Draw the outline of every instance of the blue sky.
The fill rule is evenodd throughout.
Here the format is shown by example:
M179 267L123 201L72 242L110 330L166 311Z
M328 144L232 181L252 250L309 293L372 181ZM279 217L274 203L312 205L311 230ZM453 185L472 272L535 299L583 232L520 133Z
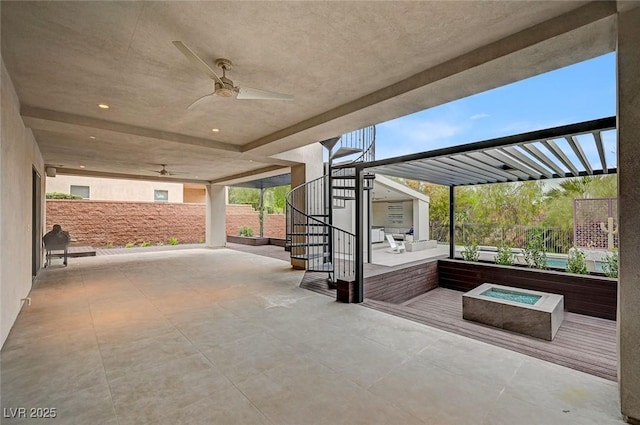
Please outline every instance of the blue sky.
M525 132L615 115L616 110L615 73L615 52L599 57L439 106L380 124L376 124L376 159L380 159L457 145ZM615 142L615 131L603 135L603 140L612 146ZM608 153L615 162L612 147Z

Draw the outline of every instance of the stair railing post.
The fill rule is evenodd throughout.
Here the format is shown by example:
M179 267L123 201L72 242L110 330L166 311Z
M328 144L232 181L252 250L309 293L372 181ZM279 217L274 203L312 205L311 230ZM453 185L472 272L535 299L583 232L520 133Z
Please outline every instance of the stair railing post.
M332 153L333 149L330 149L328 159L328 172L326 186L327 186L326 193L326 206L327 222L331 227L333 224L333 190L332 167ZM328 260L335 266L334 259L333 232L330 227L327 232L328 236ZM335 273L334 278L335 280Z
M363 259L364 253L364 248L363 225L365 220L364 213L364 201L363 197L364 187L364 172L360 165L355 165L355 228L354 230L356 247L354 255L355 265L354 298L354 303L359 303L363 302L364 288L363 289L364 271L364 263Z
M450 188L450 194L449 198L450 202L449 208L450 207L449 215L450 223L450 227L449 231L450 235L450 243L449 258L454 260L455 256L455 186L451 185Z

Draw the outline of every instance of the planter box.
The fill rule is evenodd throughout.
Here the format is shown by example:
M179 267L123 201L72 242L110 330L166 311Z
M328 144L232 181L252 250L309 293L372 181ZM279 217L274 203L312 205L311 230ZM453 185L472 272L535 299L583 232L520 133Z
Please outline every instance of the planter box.
M263 245L269 245L269 238L251 237L239 236L235 236L227 235L227 242L256 246Z
M406 251L411 252L429 249L436 248L437 246L437 240L420 240L422 241L409 242L405 242Z
M580 275L563 272L532 269L514 266L507 266L459 260L441 259L438 264L439 286L446 288L467 292L487 282L524 289L563 295L566 311L612 320L616 320L617 302L617 292L618 284L617 279L588 275Z

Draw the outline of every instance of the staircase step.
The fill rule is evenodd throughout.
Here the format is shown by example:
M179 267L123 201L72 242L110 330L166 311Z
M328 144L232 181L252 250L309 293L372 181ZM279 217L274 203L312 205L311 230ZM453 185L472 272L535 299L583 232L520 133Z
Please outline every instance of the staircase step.
M293 247L303 247L310 246L314 247L321 246L328 246L328 243L326 242L315 242L313 243L291 243L290 246Z
M332 154L332 159L336 159L348 156L354 154L363 152L363 150L359 148L347 147L340 147L337 151Z
M328 214L310 214L309 217L324 217L322 218L328 217Z
M291 258L299 259L308 261L322 258L326 258L330 256L330 253L326 252L322 252L324 253L304 254L293 254L292 253Z
M355 186L336 185L335 185L331 186L335 189L344 190L355 190Z
M293 236L328 236L328 233L324 232L292 232L294 233L290 233L286 234L290 237Z
M331 263L323 263L316 265L312 265L307 268L308 271L327 272L332 272L333 270L333 264Z
M333 199L342 200L354 200L357 199L353 196L337 196L335 195L334 194Z

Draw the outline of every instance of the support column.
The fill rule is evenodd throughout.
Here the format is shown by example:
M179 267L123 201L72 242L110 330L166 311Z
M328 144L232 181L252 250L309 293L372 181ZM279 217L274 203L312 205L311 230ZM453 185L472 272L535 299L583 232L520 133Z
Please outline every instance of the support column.
M306 168L305 163L291 167L291 188L293 189L303 184L307 181L306 176ZM294 200L295 207L302 211L306 211L306 197L304 193L299 193ZM306 263L303 259L291 258L290 261L293 268L299 270L306 270ZM296 243L304 241L306 237L302 236L303 237L293 237L292 242ZM296 232L301 231L300 229L290 229Z
M449 258L452 259L455 257L455 186L450 186L450 193L449 197L450 205L450 209L449 214L450 222L449 235L450 243Z
M413 218L414 236L414 240L429 240L429 204L421 199L413 199Z
M640 344L640 264L640 231L640 215L636 213L640 208L640 183L637 176L640 171L640 77L638 71L640 67L640 7L618 14L617 67L618 194L619 234L619 282L617 323L618 327L618 372L622 415L627 416L629 423L640 424L640 356L637 349Z
M225 186L207 184L206 187L206 247L211 248L218 248L226 246L226 207L227 191Z

